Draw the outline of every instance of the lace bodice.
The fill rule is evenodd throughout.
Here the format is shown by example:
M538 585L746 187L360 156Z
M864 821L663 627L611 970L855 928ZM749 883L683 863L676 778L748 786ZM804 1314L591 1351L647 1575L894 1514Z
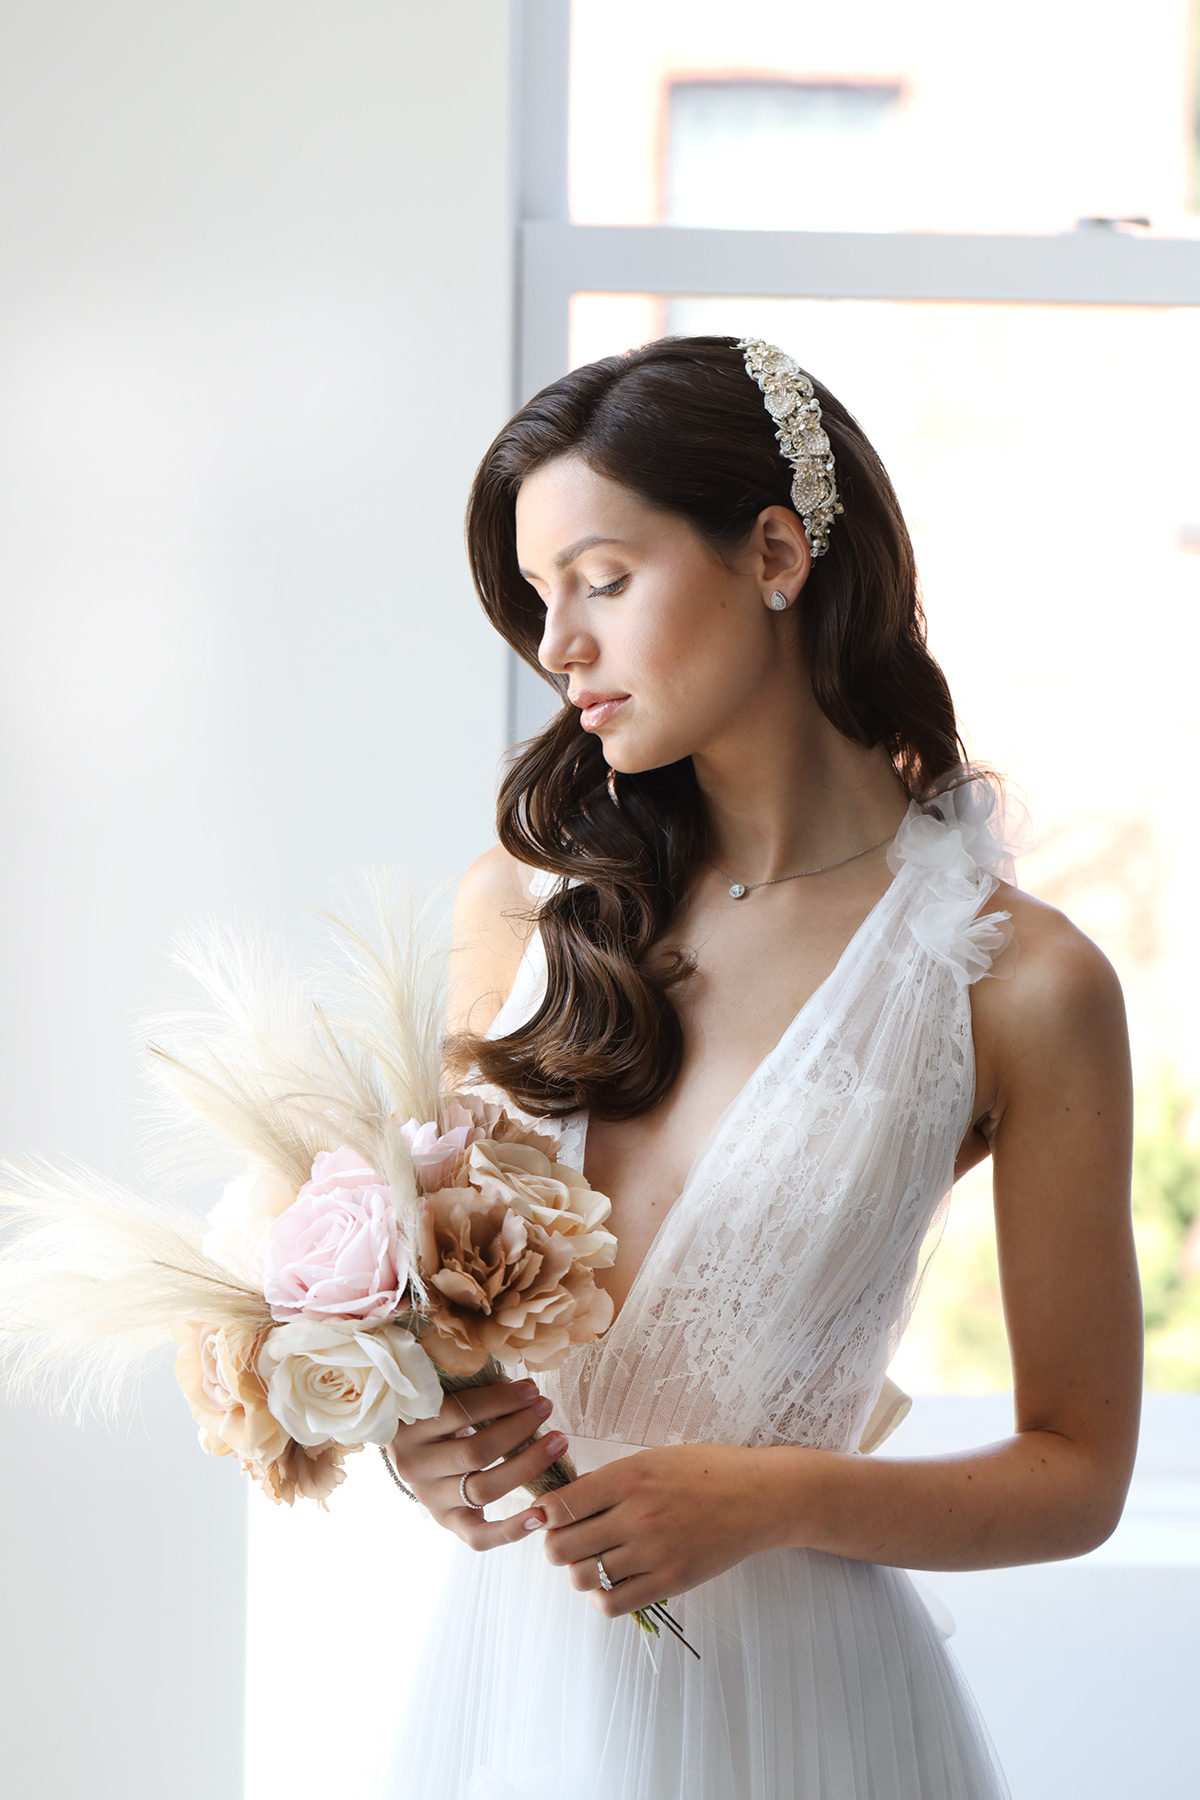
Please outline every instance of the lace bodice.
M715 1441L752 1445L789 1442L846 1450L856 1445L916 1296L922 1245L950 1190L956 1152L971 1123L975 1081L969 986L990 968L1006 939L1007 913L983 910L1001 878L1012 878L994 791L982 778L957 771L960 784L909 810L888 855L894 878L839 960L716 1124L660 1228L611 1331L541 1381L566 1431L635 1445ZM534 1011L545 981L544 956L535 930L512 992L488 1034L499 1036ZM578 1113L556 1123L564 1160L582 1169L587 1117Z

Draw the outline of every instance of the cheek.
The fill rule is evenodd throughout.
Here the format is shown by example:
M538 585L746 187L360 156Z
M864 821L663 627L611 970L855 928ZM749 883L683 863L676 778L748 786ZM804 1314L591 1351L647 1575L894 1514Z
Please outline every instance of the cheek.
M755 632L744 608L728 597L699 597L694 604L669 604L645 623L640 644L633 646L654 698L667 706L674 700L713 705L733 704L762 677L764 653L770 648L764 634Z

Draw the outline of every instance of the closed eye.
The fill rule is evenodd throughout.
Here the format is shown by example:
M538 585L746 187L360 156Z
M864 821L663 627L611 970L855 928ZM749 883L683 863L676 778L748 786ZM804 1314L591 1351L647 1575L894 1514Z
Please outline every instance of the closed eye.
M621 592L628 583L629 577L625 575L603 586L589 588L589 597L602 597L615 595Z

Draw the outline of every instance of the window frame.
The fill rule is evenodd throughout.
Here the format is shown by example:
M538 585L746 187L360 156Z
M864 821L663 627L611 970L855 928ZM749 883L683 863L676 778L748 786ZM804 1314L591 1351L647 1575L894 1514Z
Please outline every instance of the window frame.
M518 199L516 209L514 404L518 406L569 369L569 302L579 292L651 294L672 297L739 295L762 297L1173 307L1200 305L1200 239L1154 237L1111 225L1085 223L1057 235L772 231L661 225L590 225L570 221L568 198L570 7L565 0L517 0ZM509 738L515 742L540 728L554 704L544 683L513 655L509 686Z

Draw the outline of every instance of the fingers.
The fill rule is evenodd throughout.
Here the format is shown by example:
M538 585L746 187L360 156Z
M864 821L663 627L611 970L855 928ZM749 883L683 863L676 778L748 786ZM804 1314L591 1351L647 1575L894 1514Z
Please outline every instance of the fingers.
M468 1432L477 1421L506 1418L536 1403L540 1397L535 1383L530 1380L517 1383L497 1383L447 1394L436 1417L400 1427L391 1445L398 1463L411 1460L413 1452L423 1453L426 1447ZM522 1440L516 1436L509 1448Z
M603 1556L621 1539L621 1533L612 1517L611 1508L566 1527L549 1527L546 1532L545 1553L549 1561L557 1566L567 1566L581 1563L586 1559ZM548 1518L552 1516L551 1502L558 1496L548 1495L543 1502ZM476 1485L472 1482L472 1494Z
M437 1420L451 1431L461 1429L464 1424L476 1425L505 1417L537 1401L540 1392L534 1380L526 1379L519 1382L500 1382L460 1389L447 1395Z
M589 1590L587 1594L588 1604L607 1618L616 1618L653 1605L668 1602L669 1591L660 1573L644 1573L621 1580L610 1593L601 1589L597 1578L594 1590ZM609 1570L609 1560L605 1558L605 1569ZM616 1582L615 1573L611 1578Z
M624 1545L613 1545L598 1555L590 1554L571 1564L569 1570L572 1585L584 1592L606 1591L600 1577L600 1563L613 1587L647 1573L646 1558L639 1557L635 1548Z
M510 1518L488 1521L480 1514L460 1509L454 1515L454 1530L473 1549L481 1551L492 1549L523 1540L532 1531L540 1528L544 1521L542 1512L536 1507L521 1512Z
M476 1472L517 1450L531 1439L550 1413L550 1402L540 1402L476 1432L465 1430L425 1446L420 1455L421 1468L427 1478L458 1477ZM537 1468L539 1473L553 1458L553 1454ZM507 1491L514 1483L510 1480L500 1491Z
M625 1496L625 1486L609 1472L623 1468L624 1464L620 1461L578 1478L565 1488L544 1496L542 1504L546 1507L548 1527L558 1529L582 1522L590 1516L605 1510Z
M569 1448L565 1435L555 1432L542 1439L535 1437L552 1412L551 1402L542 1396L533 1380L464 1388L447 1394L436 1418L400 1428L391 1446L394 1463L433 1516L474 1548L483 1550L519 1540L531 1529L540 1529L547 1521L542 1502L511 1517L492 1521L480 1510L540 1476ZM477 1506L465 1506L460 1487L461 1478L469 1476L468 1493Z
M560 1433L552 1433L530 1445L525 1450L492 1468L481 1469L477 1460L470 1467L478 1472L472 1474L468 1485L471 1498L483 1506L490 1504L544 1472L556 1458L565 1453L568 1440ZM546 1495L538 1503L545 1517ZM465 1447L474 1450L476 1442Z
M467 1457L466 1467L481 1468L512 1452L545 1423L553 1410L550 1399L539 1397L534 1403L513 1414L484 1426L462 1441L462 1447Z

